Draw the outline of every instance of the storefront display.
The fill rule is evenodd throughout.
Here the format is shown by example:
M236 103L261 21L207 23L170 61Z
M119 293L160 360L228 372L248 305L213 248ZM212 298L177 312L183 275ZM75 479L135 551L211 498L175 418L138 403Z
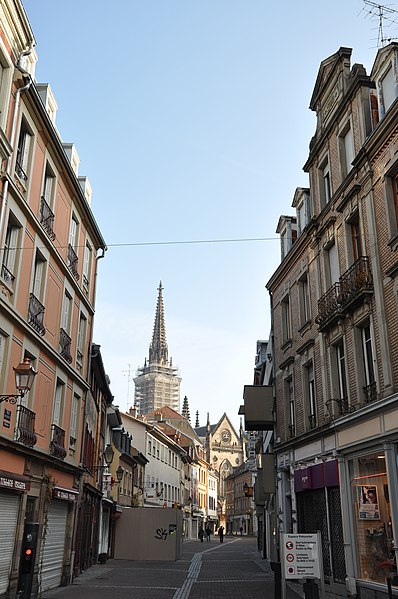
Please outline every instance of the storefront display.
M359 578L372 581L385 583L387 577L395 573L395 564L393 558L393 539L392 532L389 493L384 453L382 451L355 458L350 461L350 472L354 522L357 540Z

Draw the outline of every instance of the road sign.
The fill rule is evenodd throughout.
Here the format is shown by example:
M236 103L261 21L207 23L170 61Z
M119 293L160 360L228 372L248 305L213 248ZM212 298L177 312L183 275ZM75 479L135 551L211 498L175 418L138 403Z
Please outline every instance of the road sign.
M284 579L311 578L316 578L321 578L320 569L321 558L320 545L317 534L283 534L283 557Z

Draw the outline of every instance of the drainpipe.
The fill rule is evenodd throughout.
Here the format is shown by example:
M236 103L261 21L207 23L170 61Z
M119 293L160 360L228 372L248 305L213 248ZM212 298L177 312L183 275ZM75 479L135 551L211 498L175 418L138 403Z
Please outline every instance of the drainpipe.
M19 56L15 67L21 72L26 83L23 87L18 88L15 94L15 98L10 136L10 144L14 151L14 140L16 129L16 122L17 118L20 95L24 92L28 90L32 83L32 76L21 66L22 58L31 54L34 46L34 41L32 40L28 49L22 52ZM1 195L2 199L2 203L0 215L0 241L3 237L3 233L6 205L6 199L8 191L9 182L8 177L10 175L12 158L10 156L7 162L6 173L6 177Z

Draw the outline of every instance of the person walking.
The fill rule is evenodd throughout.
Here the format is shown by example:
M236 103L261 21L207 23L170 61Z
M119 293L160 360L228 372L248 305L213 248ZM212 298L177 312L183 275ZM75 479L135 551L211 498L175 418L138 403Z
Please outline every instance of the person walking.
M202 526L201 526L198 533L198 538L199 538L201 542L203 542L204 536L204 531Z
M240 534L242 537L243 533L243 528L241 525L240 530Z
M219 540L220 538L220 543L223 543L224 531L224 527L222 526L220 526L218 530Z
M205 529L206 535L207 542L210 542L211 529L208 524Z

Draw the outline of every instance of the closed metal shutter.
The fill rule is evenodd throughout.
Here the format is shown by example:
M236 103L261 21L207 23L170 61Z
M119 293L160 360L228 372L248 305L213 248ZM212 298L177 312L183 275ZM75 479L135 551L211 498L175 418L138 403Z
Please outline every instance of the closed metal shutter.
M4 593L8 590L9 578L13 555L20 499L19 495L4 493L0 493L0 594Z
M58 587L61 582L64 553L66 528L68 508L67 502L62 501L52 500L48 507L47 520L47 528L44 542L42 546L41 557L41 584L40 588L41 592Z

